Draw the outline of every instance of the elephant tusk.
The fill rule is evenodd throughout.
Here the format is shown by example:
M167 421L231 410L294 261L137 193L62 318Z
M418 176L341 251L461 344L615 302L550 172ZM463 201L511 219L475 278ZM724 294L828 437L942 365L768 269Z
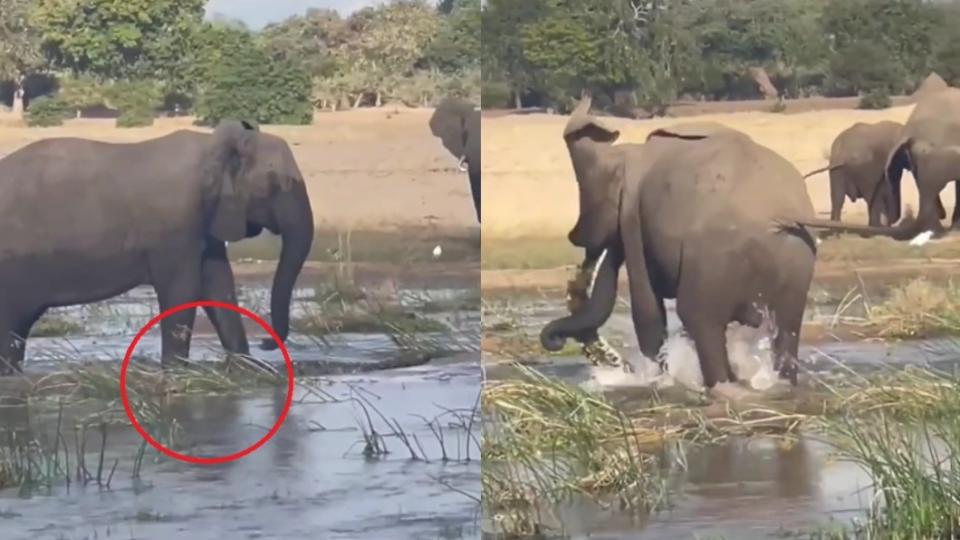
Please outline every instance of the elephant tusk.
M468 169L465 165L467 161L467 160L466 156L461 156L458 162L458 169L462 172L466 172L469 170Z
M586 291L587 297L592 296L598 272L601 265L604 259L608 255L608 251L606 248L600 255L597 260L593 263L593 267L591 271L591 275L590 279L589 284Z

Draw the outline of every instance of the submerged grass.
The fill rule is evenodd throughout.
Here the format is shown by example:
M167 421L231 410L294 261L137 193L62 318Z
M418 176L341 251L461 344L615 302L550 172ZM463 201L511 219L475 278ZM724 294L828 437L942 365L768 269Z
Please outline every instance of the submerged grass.
M699 404L665 404L654 394L647 405L624 411L602 396L545 376L527 367L515 366L523 374L520 380L487 385L482 393L484 467L482 472L483 504L488 524L505 536L562 535L562 523L556 515L563 504L578 496L642 515L662 508L668 501L667 482L673 469L685 467L684 448L691 444L712 444L730 437L790 437L802 430L835 446L838 459L855 462L869 472L875 483L865 522L818 537L853 539L928 539L955 538L960 532L960 376L927 366L834 378L817 378L810 392L809 414L795 413L796 405L773 404L713 412Z

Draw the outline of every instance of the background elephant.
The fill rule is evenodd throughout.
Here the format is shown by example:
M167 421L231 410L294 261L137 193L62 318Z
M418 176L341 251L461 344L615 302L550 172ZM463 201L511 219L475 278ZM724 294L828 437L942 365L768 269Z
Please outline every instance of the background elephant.
M447 98L438 104L429 122L430 128L433 135L441 139L443 146L453 155L459 159L458 163L461 167L466 164L474 204L478 222L481 220L480 211L481 188L480 184L481 174L481 142L480 111L471 103L465 100L456 98Z
M890 152L899 141L902 124L890 120L874 123L859 122L840 133L831 145L829 166L808 173L805 178L824 171L829 171L831 198L831 219L839 222L845 198L849 198L852 203L862 198L868 203L869 225L881 225L885 216L887 224L893 224L900 219L901 208L895 202L890 183L885 181L885 164Z
M664 299L676 298L677 314L696 346L706 387L735 379L727 355L725 330L731 321L758 328L768 311L779 327L774 342L775 359L782 375L796 383L796 362L801 324L815 261L816 245L806 225L836 230L869 229L813 219L814 212L802 176L787 160L735 130L715 125L680 126L654 131L644 144L613 145L620 134L589 115L589 98L583 99L563 131L579 188L579 217L568 238L573 245L584 248L587 261L598 259L592 296L577 312L549 323L541 332L541 343L547 350L559 350L567 338L591 337L613 312L619 268L626 263L633 323L641 352L650 359L657 358L667 331Z
M928 230L940 235L945 231L940 220L947 216L938 195L949 182L954 182L958 195L951 221L954 227L960 222L960 186L955 181L960 177L960 90L951 88L921 96L904 126L899 140L887 157L885 168L887 181L890 185L897 208L901 203L901 177L903 168L911 170L917 183L919 198L919 207L916 221L902 228L900 238L905 239Z
M75 138L54 138L32 143L0 160L0 271L0 356L10 369L19 369L26 349L15 339L28 337L31 327L48 308L100 301L147 283L154 287L162 310L195 300L213 300L236 304L236 291L225 242L256 236L265 228L282 237L282 247L271 290L271 325L283 340L288 336L290 303L294 283L311 248L314 229L313 217L302 175L286 141L258 131L246 123L224 123L212 134L183 130L159 138L131 144L113 144ZM196 310L185 310L161 320L163 364L188 355ZM214 309L206 310L226 350L244 355L250 351L239 313ZM268 338L260 347L271 349L277 346Z

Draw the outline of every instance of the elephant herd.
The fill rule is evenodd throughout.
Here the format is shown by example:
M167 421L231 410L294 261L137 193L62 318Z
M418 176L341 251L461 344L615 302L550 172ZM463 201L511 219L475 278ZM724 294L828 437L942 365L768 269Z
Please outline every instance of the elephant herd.
M237 304L234 278L225 244L256 236L266 229L282 238L282 246L271 288L270 316L273 329L282 341L289 335L289 311L294 285L313 244L314 219L304 179L287 142L243 122L223 122L212 134L183 130L143 142L118 144L74 138L51 138L31 143L0 159L0 306L0 374L21 371L27 338L33 325L50 308L102 301L144 284L155 288L161 311L202 299ZM479 112L464 102L450 99L439 106L430 121L431 130L468 170L479 220ZM179 311L161 320L161 356L163 365L188 356L196 309ZM249 346L239 313L226 310L206 309L221 342L228 353L249 354ZM260 346L267 351L278 346L268 338Z
M960 90L949 89L922 99L904 126L891 122L854 125L834 142L829 165L833 208L831 220L817 219L802 175L789 161L739 131L714 123L687 123L653 131L642 144L614 144L620 133L589 114L590 98L586 95L570 117L563 134L574 169L579 195L579 216L568 236L570 243L584 250L584 266L596 268L589 300L567 316L552 321L540 331L544 349L558 351L568 338L586 342L608 320L616 303L619 270L625 264L633 325L642 355L655 360L666 338L667 320L664 299L675 299L677 315L696 348L706 388L737 381L727 354L726 329L731 321L758 328L768 316L776 325L772 351L779 375L796 385L799 337L818 246L811 229L908 240L923 232L944 233L940 218L946 217L938 194L949 181L960 179ZM905 168L916 177L921 202L917 217L901 217L900 178ZM867 199L871 213L868 226L839 222L843 197Z

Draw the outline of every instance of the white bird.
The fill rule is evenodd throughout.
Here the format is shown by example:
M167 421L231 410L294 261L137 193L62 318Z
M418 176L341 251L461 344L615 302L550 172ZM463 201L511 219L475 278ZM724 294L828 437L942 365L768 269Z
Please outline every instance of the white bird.
M909 243L909 245L914 246L921 246L925 244L930 240L933 235L933 231L924 231L912 239Z
M439 258L442 254L442 249L440 245L437 245L433 250L432 254L434 259L435 259Z

